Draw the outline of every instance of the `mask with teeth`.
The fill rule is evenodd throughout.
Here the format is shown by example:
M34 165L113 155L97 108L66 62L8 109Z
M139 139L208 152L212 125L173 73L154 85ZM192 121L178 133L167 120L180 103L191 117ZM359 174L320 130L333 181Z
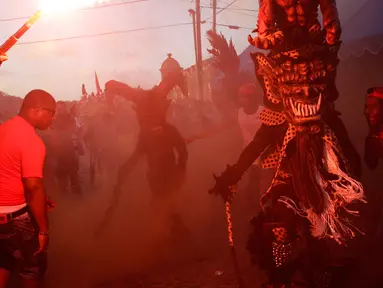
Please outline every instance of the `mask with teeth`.
M281 95L285 114L290 122L294 124L302 124L306 123L320 120L321 116L321 109L323 98L322 93L317 89L308 86L296 87L292 86L291 89L281 89Z
M261 53L253 53L252 57L255 64L256 72L259 81L263 83L263 87L265 91L264 103L266 107L272 110L283 112L289 122L298 125L320 120L321 114L322 106L326 100L324 95L327 88L332 71L330 66L319 60L312 61L298 60L287 60L280 63Z

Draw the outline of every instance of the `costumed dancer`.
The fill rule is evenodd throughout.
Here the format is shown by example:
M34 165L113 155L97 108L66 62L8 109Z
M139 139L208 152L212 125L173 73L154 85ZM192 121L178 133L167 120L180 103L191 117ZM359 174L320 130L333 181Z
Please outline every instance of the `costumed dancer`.
M367 96L365 106L365 114L369 127L369 131L365 141L365 148L364 161L370 170L376 170L380 161L378 160L383 159L383 92L383 87L372 87L367 90ZM368 209L372 212L371 218L372 222L377 229L376 233L378 237L381 235L383 216L383 211L382 207L383 201L381 193L373 193L368 196L374 199L371 204L372 209ZM371 189L372 192L376 190L375 184Z
M270 187L261 200L263 210L253 222L255 230L249 240L248 248L255 262L268 271L269 287L342 287L331 275L334 267L344 266L343 256L332 252L343 250L347 241L355 237L360 230L354 225L353 216L358 214L358 204L351 208L351 204L365 203L362 184L354 178L360 175L360 160L334 107L334 102L338 96L335 84L336 68L338 63L337 54L340 44L339 38L341 33L336 4L334 0L309 0L305 1L293 0L261 0L258 18L258 38L249 37L250 43L262 49L271 50L267 56L262 53L255 53L251 55L255 64L256 75L264 91L264 109L261 114L262 125L251 143L245 148L236 164L228 167L224 173L216 179L216 184L212 192L219 194L231 202L233 196L231 188L239 181L242 175L261 154L263 167L276 167L276 172ZM318 5L323 15L323 32L318 19ZM337 248L329 253L329 249L334 246Z
M185 141L177 129L166 121L166 115L170 102L166 97L177 84L186 96L187 90L185 80L182 71L177 71L170 74L161 81L161 83L150 90L146 90L139 88L133 88L123 83L112 80L106 83L105 88L105 93L108 101L112 102L115 95L119 95L134 103L140 130L136 147L132 155L122 166L119 170L117 184L114 191L114 197L112 205L107 212L106 217L100 227L100 229L104 229L111 215L112 210L117 203L124 181L137 164L138 160L145 156L147 160L148 166L147 177L152 195L152 207L156 218L160 217L165 221L166 225L172 229L172 236L177 237L179 233L187 231L179 214L176 209L176 197L183 184L185 176L188 153Z

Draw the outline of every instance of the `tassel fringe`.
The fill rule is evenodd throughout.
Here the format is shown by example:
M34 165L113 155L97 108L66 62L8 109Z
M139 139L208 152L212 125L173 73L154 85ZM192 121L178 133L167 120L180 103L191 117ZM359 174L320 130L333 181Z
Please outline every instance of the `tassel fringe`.
M352 203L359 202L366 203L362 184L350 176L340 168L338 159L335 148L331 143L326 143L324 147L324 165L327 171L337 177L333 180L324 179L320 173L316 170L316 180L322 189L324 197L324 209L322 213L318 214L314 212L312 208L308 207L302 207L291 199L284 196L280 197L278 201L282 202L300 216L308 219L311 224L311 235L317 238L324 238L328 237L333 239L340 244L349 239L354 238L355 232L364 233L356 228L347 217L341 216L339 212L342 210L346 213L352 215L359 215L358 211L348 209L347 206Z

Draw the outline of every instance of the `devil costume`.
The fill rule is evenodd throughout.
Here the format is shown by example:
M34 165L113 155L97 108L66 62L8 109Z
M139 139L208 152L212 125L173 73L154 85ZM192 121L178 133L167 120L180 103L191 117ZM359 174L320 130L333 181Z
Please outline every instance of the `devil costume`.
M116 198L120 192L123 181L130 173L142 156L146 156L148 165L147 177L152 194L154 213L161 211L161 215L156 214L159 217L165 217L172 227L172 232L178 233L180 229L184 229L182 221L179 214L175 211L175 199L176 195L183 183L188 155L185 141L181 135L175 127L166 122L166 115L170 102L167 98L168 94L177 84L186 96L187 94L185 80L181 71L177 71L166 75L159 85L150 90L146 90L139 88L133 88L123 83L112 80L106 83L105 89L107 100L112 102L114 95L120 95L134 103L140 130L136 147L132 155L122 166L119 171L118 178L118 182L114 192Z
M342 260L332 253L328 253L330 247L341 247L361 230L354 226L353 217L358 214L358 203L365 203L362 184L355 178L360 177L360 159L334 106L338 94L335 84L336 68L338 63L337 54L340 44L340 27L335 0L261 0L258 21L258 37L253 39L249 36L250 43L262 49L270 49L270 54L256 53L252 54L257 78L264 90L264 109L261 115L262 126L251 143L245 148L236 164L228 167L220 177L216 177L216 184L212 192L219 194L227 200L232 198L231 187L235 185L254 160L261 154L263 168L276 167L276 172L269 188L261 200L263 210L253 222L256 231L250 238L248 247L254 261L268 271L270 287L329 287L329 266L343 265ZM317 19L318 5L322 11L324 31L323 32Z

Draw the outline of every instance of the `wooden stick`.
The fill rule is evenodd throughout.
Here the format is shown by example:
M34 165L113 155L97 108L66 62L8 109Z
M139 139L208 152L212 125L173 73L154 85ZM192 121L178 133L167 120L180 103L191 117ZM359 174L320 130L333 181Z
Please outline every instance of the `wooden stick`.
M238 285L239 288L245 288L241 272L239 266L235 247L233 237L233 229L231 211L231 205L229 201L226 201L225 204L226 211L226 216L228 231L228 237L231 255L234 268L235 275L237 279Z

